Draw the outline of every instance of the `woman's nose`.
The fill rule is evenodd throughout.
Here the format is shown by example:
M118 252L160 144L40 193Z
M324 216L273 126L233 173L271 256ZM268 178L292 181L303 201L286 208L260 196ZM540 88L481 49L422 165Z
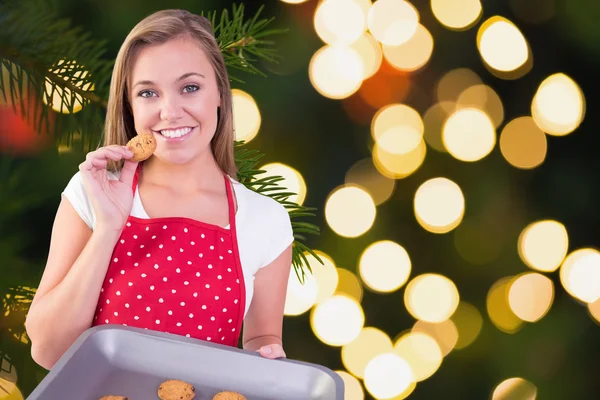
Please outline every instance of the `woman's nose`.
M169 97L164 97L161 103L160 116L162 120L169 121L175 121L181 118L183 114L183 110L181 105L176 97L168 96Z

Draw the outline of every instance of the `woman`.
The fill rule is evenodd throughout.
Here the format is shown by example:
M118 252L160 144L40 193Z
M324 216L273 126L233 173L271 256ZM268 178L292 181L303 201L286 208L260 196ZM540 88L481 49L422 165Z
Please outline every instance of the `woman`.
M118 324L172 333L232 346L237 346L243 321L243 347L269 358L285 357L281 339L284 303L291 262L293 235L288 213L277 201L254 192L234 180L236 173L233 155L233 127L231 91L224 61L208 19L180 10L159 11L141 21L126 38L116 59L107 110L104 146L89 153L65 189L56 215L46 267L26 320L26 328L32 343L32 358L44 368L50 369L74 341L87 329L97 324ZM131 137L150 132L158 142L154 154L143 163L131 162L132 154L124 145Z

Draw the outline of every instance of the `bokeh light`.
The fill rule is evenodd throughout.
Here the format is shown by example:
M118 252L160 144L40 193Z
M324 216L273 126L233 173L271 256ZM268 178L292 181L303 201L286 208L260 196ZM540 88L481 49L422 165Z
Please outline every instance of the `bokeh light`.
M419 142L416 148L407 153L403 154L392 153L388 152L376 143L374 146L372 155L373 157L373 161L378 171L384 176L395 179L400 179L408 177L412 174L423 164L426 154L426 145L423 139L419 141Z
M446 277L438 274L430 273L425 273L414 278L409 282L405 290L404 297L405 306L408 312L416 319L434 323L440 323L450 318L455 311L460 300L458 289L454 283Z
M344 365L348 371L358 378L363 378L365 369L368 363L375 357L381 354L392 352L393 348L393 343L386 333L377 328L371 327L364 327L356 339L342 347L341 356Z
M370 361L365 369L364 380L365 387L370 394L377 399L390 399L403 393L413 382L413 377L411 369L407 361L392 352L378 355Z
M372 226L375 220L376 214L376 207L371 196L362 188L348 185L336 189L328 196L325 206L325 214L326 220L331 229L341 236L348 237L356 237L360 236L369 230Z
M282 163L270 163L258 168L265 171L266 171L266 176L280 176L285 179L277 183L288 190L285 191L290 192L297 193L288 197L287 201L294 202L300 205L303 205L307 192L307 187L303 176L295 169ZM258 178L259 179L264 175L259 175Z
M503 17L497 16L493 16L485 21L479 28L477 36L477 46L482 58L487 66L496 71L503 72L509 72L517 70L525 65L530 57L530 51L527 41L521 32L514 23Z
M392 241L384 240L373 243L366 248L361 255L359 261L359 270L360 276L367 287L375 291L385 293L393 292L405 284L409 277L412 265L410 258L406 250L402 246Z
M448 152L454 157L459 160L467 162L473 162L481 160L489 154L493 149L496 143L496 134L494 125L490 118L484 111L474 108L463 108L456 111L448 117L444 125L442 135L443 142Z
M481 84L472 86L464 90L458 97L456 101L456 105L457 109L462 108L476 108L485 112L490 118L497 129L504 122L504 107L500 98L496 91L489 86Z
M355 93L360 87L365 76L364 67L364 63L359 53L351 47L343 46L333 46L327 45L316 51L309 63L309 78L312 85L322 96L333 99L343 99L348 97Z
M509 304L508 299L509 288L513 278L509 276L500 279L492 285L488 292L486 302L486 307L488 315L492 323L500 330L506 333L515 333L523 326L523 321L513 312Z
M364 32L358 39L351 44L351 46L359 55L363 63L363 73L364 71L363 79L367 79L371 77L376 73L377 73L382 63L383 57L381 46L373 36L369 32Z
M532 118L528 116L524 116L512 120L505 126L500 135L499 144L500 149L503 156L512 166L522 169L532 169L542 164L545 159L547 152L547 141L546 136L542 130L537 126Z
M436 93L438 102L446 103L449 108L445 108L446 112L450 113L455 110L455 104L462 93L469 88L475 86L482 85L482 80L475 72L468 68L457 68L449 71L442 76L438 82L436 88Z
M458 341L459 333L457 328L452 319L448 319L439 323L431 323L420 320L415 323L411 331L413 333L422 333L427 335L434 339L437 343L441 352L441 356L445 357L447 355L454 349Z
M465 209L465 200L462 191L458 185L452 181L446 178L438 177L429 180L423 183L417 190L414 197L414 210L418 223L425 229L430 232L439 234L446 233L450 231L460 224L464 215Z
M335 372L341 377L344 383L344 400L364 400L364 391L362 386L360 382L357 378L345 371L336 370Z
M422 119L418 112L411 107L403 104L393 104L385 107L378 111L374 117L371 126L371 132L374 139L382 150L387 153L403 155L409 153L417 148L423 137L424 127Z
M554 298L554 287L553 283L548 277L536 272L529 272L520 275L513 280L509 287L508 294L509 305L514 314L521 319L528 322L536 322L545 316L550 309Z
M550 76L543 80L539 86L533 98L531 108L532 117L537 125L545 132L550 135L557 136L563 136L571 133L579 127L585 115L585 100L584 95L580 88L574 80L565 74L561 73L557 73Z
M419 69L426 65L430 59L434 49L434 41L430 32L423 25L418 24L417 29L413 36L407 41L399 45L394 46L386 45L382 45L383 55L390 64L398 70L411 72Z
M574 298L586 303L595 302L600 296L600 251L590 248L581 248L570 253L564 260L560 268L560 279L561 283L567 292Z
M413 332L411 331L400 338L394 345L393 353L399 356L409 364L412 372L414 381L419 382L431 377L439 368L442 362L443 358L442 352L436 340L427 334L420 332Z
M431 0L431 7L433 14L438 21L448 29L460 31L465 30L475 25L478 21L482 13L482 6L480 0L454 0L450 1L446 0Z
M235 140L249 142L258 134L261 124L262 119L260 111L256 102L251 95L239 89L232 89L233 115L235 134Z
M458 332L458 339L455 345L455 349L462 349L468 346L474 342L481 332L483 325L483 317L477 308L471 304L464 301L460 301L458 306L451 318Z
M412 4L407 1L401 0L376 0L372 5L367 14L367 22L368 28L375 38L381 43L385 45L396 46L406 42L415 34L420 19L418 11Z
M319 291L317 280L316 280L314 275L309 273L305 275L304 281L302 284L297 277L293 268L293 266L288 279L287 291L284 309L284 315L291 316L301 315L311 309L316 302Z
M311 312L310 321L312 329L317 338L327 345L338 347L348 344L358 337L364 325L365 318L363 310L359 303L352 298L342 295L335 295L316 305Z
M45 78L45 90L42 99L43 103L50 106L52 110L63 114L76 113L82 110L84 103L87 104L82 95L67 88L63 88L56 86L49 78ZM93 92L96 86L86 78L88 75L88 71L78 70L72 71L78 67L77 61L69 61L65 63L65 60L60 60L50 71L58 77L68 82L81 90Z
M443 101L445 102L436 103L427 109L423 116L424 130L424 139L430 147L439 152L446 152L442 138L442 133L443 127L449 115L456 107L456 103L448 101Z
M558 221L550 220L541 220L528 225L521 233L518 240L518 253L523 262L532 269L544 272L553 272L559 268L567 254L569 243L569 239L567 231L564 225Z
M375 166L371 157L357 161L347 172L345 182L348 185L353 185L361 187L368 192L371 196L375 205L380 205L387 201L392 196L397 182L393 179L385 176L380 173Z
M493 392L492 396L492 400L536 400L537 392L536 386L530 382L522 378L514 377L505 380L498 385Z
M366 30L366 17L363 11L356 1L352 0L327 0L318 4L314 16L314 24L316 32L323 42L330 45L349 45L356 41Z
M361 303L363 295L364 292L363 287L358 277L352 272L346 269L342 268L337 268L338 284L336 289L335 294L341 294L353 298L356 302Z

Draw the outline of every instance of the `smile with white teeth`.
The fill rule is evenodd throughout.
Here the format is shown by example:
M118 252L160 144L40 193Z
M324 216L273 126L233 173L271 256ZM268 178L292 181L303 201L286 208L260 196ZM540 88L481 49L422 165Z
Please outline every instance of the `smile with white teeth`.
M164 136L168 138L176 138L184 136L191 132L192 128L188 127L185 128L184 128L173 130L161 130L160 133Z

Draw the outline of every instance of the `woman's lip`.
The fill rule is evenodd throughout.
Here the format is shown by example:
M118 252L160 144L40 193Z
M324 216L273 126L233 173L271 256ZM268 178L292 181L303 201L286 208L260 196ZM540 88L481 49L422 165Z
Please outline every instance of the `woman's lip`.
M190 136L193 134L197 127L197 126L193 127L192 127L191 131L185 135L179 137L169 138L164 136L158 131L153 131L156 135L160 137L160 140L163 140L169 142L181 142L185 140Z

